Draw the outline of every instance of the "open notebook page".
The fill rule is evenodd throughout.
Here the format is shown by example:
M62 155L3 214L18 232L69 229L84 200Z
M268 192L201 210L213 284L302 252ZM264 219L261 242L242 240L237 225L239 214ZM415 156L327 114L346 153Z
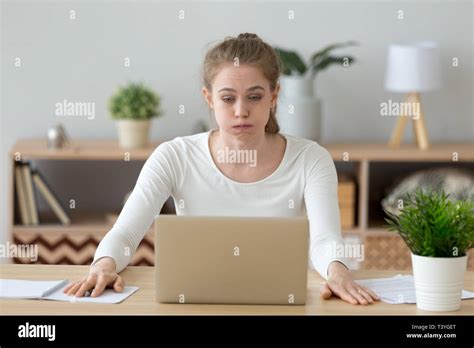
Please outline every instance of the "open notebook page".
M61 301L74 302L105 303L113 304L114 303L120 303L138 290L138 287L130 286L126 286L122 292L118 293L111 289L106 289L99 297L77 297L69 296L63 293L63 290L69 282L68 280L44 281L21 280L13 279L0 279L0 298L25 299L37 299Z
M69 282L66 280L44 281L29 280L7 279L0 279L0 297L3 298L30 299L39 299L58 289L58 288L62 288Z

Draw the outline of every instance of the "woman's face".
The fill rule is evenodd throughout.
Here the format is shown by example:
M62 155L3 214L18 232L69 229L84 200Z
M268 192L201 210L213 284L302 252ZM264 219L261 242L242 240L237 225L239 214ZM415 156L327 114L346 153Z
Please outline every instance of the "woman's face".
M220 70L215 77L212 83L212 92L207 90L204 86L203 93L210 107L214 109L216 121L221 131L240 138L244 138L250 135L260 134L264 134L266 125L268 121L270 112L276 105L279 88L278 84L275 90L271 93L269 82L260 70L249 65L241 65L236 67L231 63L226 63Z

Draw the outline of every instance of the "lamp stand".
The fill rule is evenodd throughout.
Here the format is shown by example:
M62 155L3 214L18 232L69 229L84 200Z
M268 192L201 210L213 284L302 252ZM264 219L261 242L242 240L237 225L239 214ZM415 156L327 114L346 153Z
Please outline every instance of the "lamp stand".
M414 93L409 93L406 99L406 103L411 103L411 105L419 105L419 116L417 119L413 118L413 125L415 136L416 143L419 148L424 150L429 148L429 143L427 130L425 124L424 115L421 106L420 96L419 93L413 92ZM395 128L392 134L389 143L389 147L396 148L400 147L401 142L403 135L404 130L408 121L408 117L414 116L412 115L400 114Z

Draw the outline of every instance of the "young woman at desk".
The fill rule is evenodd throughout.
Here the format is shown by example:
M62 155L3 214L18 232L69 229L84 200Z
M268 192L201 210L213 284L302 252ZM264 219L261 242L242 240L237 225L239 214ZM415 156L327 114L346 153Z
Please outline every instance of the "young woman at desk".
M275 114L279 89L278 81L281 70L281 63L274 49L254 34L244 33L235 38L229 37L208 51L203 64L203 93L219 127L213 131L177 138L159 145L145 163L134 188L115 224L98 246L89 274L81 280L69 284L65 291L68 295L83 296L89 290L93 289L91 296L99 296L107 286L121 292L125 284L119 274L128 264L136 249L166 200L171 195L176 203L177 214L186 215L267 216L289 217L307 216L310 223L310 264L327 280L321 288L321 296L326 299L334 295L352 304L368 304L379 299L376 294L354 282L350 272L341 259L330 255L327 250L336 243L342 243L337 193L337 175L334 164L328 152L316 142L280 134ZM258 155L258 161L239 163L222 155L232 153L242 154L246 152Z

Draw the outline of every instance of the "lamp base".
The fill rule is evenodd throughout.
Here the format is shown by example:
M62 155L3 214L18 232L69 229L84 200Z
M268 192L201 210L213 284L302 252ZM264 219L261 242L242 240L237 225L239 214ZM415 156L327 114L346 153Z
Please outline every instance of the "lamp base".
M403 137L404 129L406 126L409 117L412 117L413 125L415 136L415 140L418 147L419 148L424 150L429 148L429 142L427 130L425 124L424 115L422 111L420 97L419 93L409 93L406 100L407 105L413 105L417 106L418 115L409 115L404 112L400 113L396 126L392 134L388 145L393 148L399 148ZM405 107L400 109L406 111Z

